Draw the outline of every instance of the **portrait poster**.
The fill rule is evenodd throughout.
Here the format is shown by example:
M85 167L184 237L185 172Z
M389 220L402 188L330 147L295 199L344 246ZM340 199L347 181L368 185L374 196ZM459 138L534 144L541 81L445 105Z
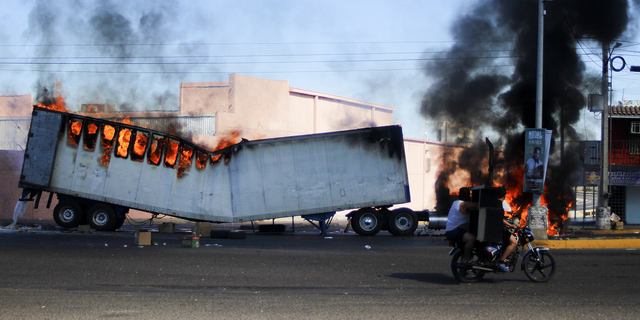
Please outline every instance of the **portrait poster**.
M538 129L525 129L525 161L523 191L525 192L538 193L543 193L544 182L546 177L546 173L550 144L551 134L552 130Z

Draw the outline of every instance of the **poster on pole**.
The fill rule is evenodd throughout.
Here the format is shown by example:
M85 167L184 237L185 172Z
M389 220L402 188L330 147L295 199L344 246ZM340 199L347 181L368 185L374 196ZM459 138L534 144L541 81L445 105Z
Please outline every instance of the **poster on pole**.
M546 177L546 172L552 131L543 129L525 129L525 160L523 192L543 193L544 182Z

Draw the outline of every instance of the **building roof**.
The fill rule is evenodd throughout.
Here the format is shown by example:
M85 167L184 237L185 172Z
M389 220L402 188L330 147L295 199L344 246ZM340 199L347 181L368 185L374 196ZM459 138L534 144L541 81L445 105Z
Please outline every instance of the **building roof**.
M609 108L609 113L612 117L631 118L635 118L640 117L640 100L622 100L624 101L619 101L617 105L611 106Z
M616 106L610 106L609 110L611 111L609 112L611 116L623 116L640 117L640 106L627 106L620 105Z

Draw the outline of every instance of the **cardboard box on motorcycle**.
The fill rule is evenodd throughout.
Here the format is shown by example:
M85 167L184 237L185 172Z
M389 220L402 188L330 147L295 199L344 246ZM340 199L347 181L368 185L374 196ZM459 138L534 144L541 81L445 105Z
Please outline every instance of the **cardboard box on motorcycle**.
M501 187L476 186L471 188L471 201L478 203L478 208L470 210L470 227L469 232L476 235L478 241L500 242L502 239L504 211L501 202L498 197Z

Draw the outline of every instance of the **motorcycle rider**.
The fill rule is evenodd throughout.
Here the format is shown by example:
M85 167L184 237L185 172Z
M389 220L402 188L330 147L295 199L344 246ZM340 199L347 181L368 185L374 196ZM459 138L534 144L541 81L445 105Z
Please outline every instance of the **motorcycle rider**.
M509 255L517 246L517 238L508 230L517 228L517 226L507 220L511 217L513 213L511 207L505 200L506 190L503 186L499 192L498 197L502 204L505 215L503 219L503 223L505 227L503 230L503 242L508 244L503 253L501 259L498 263L498 267L504 272L508 272L509 270L505 263L505 260Z
M463 261L470 261L470 255L476 240L476 236L468 232L469 226L469 209L476 208L478 204L475 202L470 202L471 191L467 188L459 188L459 200L454 201L449 211L446 226L445 237L449 240L456 243L464 243Z

